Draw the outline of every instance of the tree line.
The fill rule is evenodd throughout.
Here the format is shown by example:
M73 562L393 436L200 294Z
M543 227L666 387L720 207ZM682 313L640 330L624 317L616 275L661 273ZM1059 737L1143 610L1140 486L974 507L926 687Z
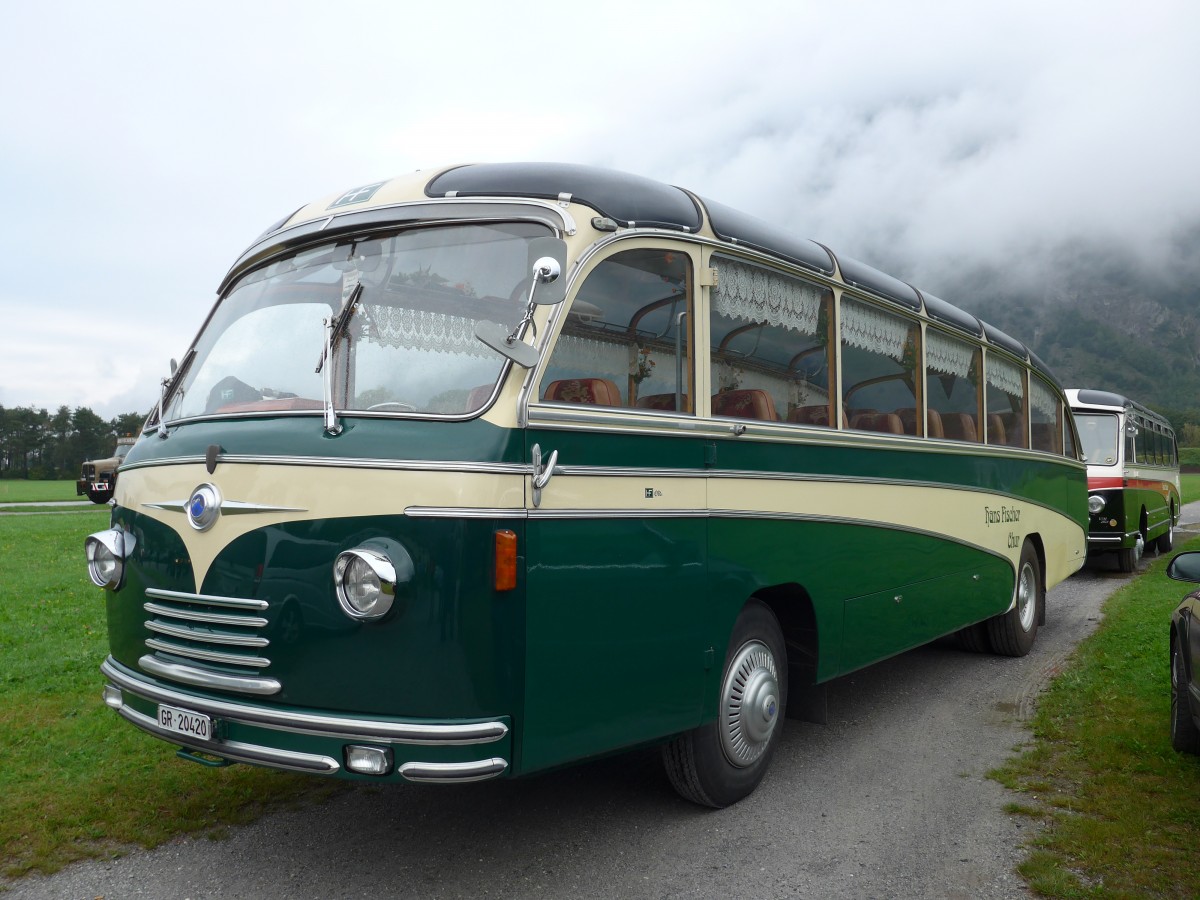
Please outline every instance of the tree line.
M64 405L52 414L46 410L29 407L6 408L0 404L0 478L40 480L74 478L78 477L83 460L111 457L114 452L118 435L139 435L146 413L125 413L107 421L87 407L78 407L73 410Z

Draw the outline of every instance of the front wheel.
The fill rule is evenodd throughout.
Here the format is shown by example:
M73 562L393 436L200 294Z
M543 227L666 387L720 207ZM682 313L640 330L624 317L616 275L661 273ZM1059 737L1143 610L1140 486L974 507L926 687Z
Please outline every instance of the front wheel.
M988 620L988 634L993 650L998 654L1017 657L1026 655L1032 647L1036 637L1044 599L1044 592L1039 558L1032 545L1027 541L1023 547L1018 569L1015 601L1012 610Z
M763 778L782 730L783 713L786 708L787 674L786 649L777 618L765 604L753 599L744 608L736 621L725 659L717 719L673 740L663 748L664 767L672 784L681 796L698 804L723 809L750 794Z
M111 499L114 492L110 489L96 490L88 487L86 493L90 501L96 504L107 504Z
M1169 521L1167 531L1156 539L1156 548L1159 553L1163 554L1171 552L1173 548L1173 528L1174 516L1172 511L1172 516Z
M1177 637L1173 637L1171 644L1171 661L1170 737L1173 748L1178 751L1196 754L1200 752L1200 732L1192 716L1188 694L1189 690L1187 673Z

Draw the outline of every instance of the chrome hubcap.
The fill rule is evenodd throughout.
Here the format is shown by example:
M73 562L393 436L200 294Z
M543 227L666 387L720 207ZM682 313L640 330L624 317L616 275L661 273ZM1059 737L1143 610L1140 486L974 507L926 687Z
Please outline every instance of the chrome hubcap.
M726 757L734 766L743 767L751 765L763 754L777 725L781 711L778 674L775 660L769 648L761 642L753 641L743 646L731 664L725 678L722 693L721 743Z
M1021 629L1026 632L1030 631L1033 625L1036 609L1036 579L1031 565L1026 564L1022 567L1018 586L1017 605Z

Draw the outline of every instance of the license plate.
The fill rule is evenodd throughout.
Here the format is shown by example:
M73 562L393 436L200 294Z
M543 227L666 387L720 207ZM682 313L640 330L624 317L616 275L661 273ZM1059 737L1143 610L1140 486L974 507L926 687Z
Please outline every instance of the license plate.
M176 707L159 704L157 718L159 726L165 730L199 740L209 741L213 740L213 720L209 716Z

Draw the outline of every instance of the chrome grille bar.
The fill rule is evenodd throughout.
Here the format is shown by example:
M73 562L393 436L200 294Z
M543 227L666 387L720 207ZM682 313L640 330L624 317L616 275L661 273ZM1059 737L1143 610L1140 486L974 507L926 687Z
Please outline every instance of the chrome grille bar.
M221 644L229 646L258 647L266 647L271 642L267 638L253 635L237 634L229 632L213 631L206 631L179 626L155 620L149 620L145 622L146 628L163 635L201 642Z
M153 614L175 619L213 624L241 626L254 628L265 627L268 623L266 619L260 617L218 613L164 606L159 604L148 602L142 606L146 611Z
M227 597L214 595L196 594L153 588L148 588L145 592L146 597L185 603L195 603L259 611L266 610L268 606L267 602L262 600Z
M150 649L174 655L215 663L263 668L270 664L270 660L260 657L237 654L186 646L160 640L154 637L146 639L145 644Z

